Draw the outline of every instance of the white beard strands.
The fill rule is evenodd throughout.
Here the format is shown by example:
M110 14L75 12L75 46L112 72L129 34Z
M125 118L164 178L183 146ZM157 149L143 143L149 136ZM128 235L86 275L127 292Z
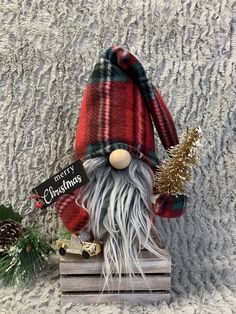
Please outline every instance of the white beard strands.
M144 274L138 260L140 251L143 247L155 255L165 258L161 253L163 249L159 248L153 238L153 234L159 236L158 231L151 221L152 219L152 213L150 209L153 185L153 174L151 168L141 160L133 158L128 168L121 170L114 169L109 163L106 157L98 157L85 161L84 166L88 175L90 182L79 190L78 200L88 211L90 215L89 229L93 232L95 238L103 242L104 248L104 256L103 275L105 279L105 283L103 289L109 286L109 279L113 273L119 276L119 282L123 271L130 276L134 276L134 264L140 274L145 278Z

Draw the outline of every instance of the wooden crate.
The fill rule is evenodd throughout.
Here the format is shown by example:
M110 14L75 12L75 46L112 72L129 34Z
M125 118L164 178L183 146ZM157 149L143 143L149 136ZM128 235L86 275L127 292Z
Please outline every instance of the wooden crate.
M134 272L138 274L130 280L124 273L119 284L119 278L113 277L109 283L109 291L106 290L101 294L104 282L103 278L101 275L103 260L102 255L85 259L78 255L68 254L60 259L60 286L62 294L61 299L62 304L70 302L75 304L80 303L104 303L117 302L140 303L151 303L163 301L170 302L170 293L171 279L170 275L171 271L171 260L168 252L165 248L164 252L166 259L156 257L146 251L142 251L140 258L140 264L142 268L149 286L148 288L147 284L134 268Z

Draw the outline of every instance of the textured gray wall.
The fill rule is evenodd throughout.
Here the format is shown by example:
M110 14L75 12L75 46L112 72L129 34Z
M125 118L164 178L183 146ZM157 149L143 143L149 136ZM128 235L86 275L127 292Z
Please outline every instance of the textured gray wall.
M0 0L0 142L1 146L0 171L0 203L9 203L26 216L26 222L33 219L39 220L43 234L49 239L55 238L59 222L53 208L49 208L46 214L42 214L26 201L27 195L33 187L59 170L73 160L73 144L82 95L91 70L101 51L114 43L128 49L140 59L153 83L160 89L174 118L180 135L189 127L200 125L203 131L202 148L200 153L201 163L194 171L195 178L190 190L188 208L184 216L175 220L160 219L158 223L163 239L171 251L173 262L172 284L175 301L170 307L161 304L158 308L163 313L231 313L235 303L235 246L236 242L235 225L235 141L236 119L235 110L236 60L236 3L232 0L189 0L185 1L143 0L124 1L120 0L79 1L62 0L54 1L32 0L18 1ZM16 313L21 313L20 299L24 300L24 313L45 312L59 313L58 282L45 276L29 295L27 291L19 292L16 298L11 299L12 290L3 291L0 313L6 309ZM98 312L122 313L122 307L98 307ZM142 307L124 307L123 311L143 312ZM156 308L149 306L144 310L153 314ZM71 308L70 313L77 313L79 306ZM165 157L163 150L159 147L161 158ZM93 307L86 309L93 313Z

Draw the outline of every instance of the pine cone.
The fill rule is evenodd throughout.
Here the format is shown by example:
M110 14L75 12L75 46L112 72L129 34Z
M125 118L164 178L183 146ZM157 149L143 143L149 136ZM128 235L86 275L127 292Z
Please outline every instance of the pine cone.
M22 233L22 228L20 224L10 219L8 219L6 220L0 221L0 246L8 246L14 244Z

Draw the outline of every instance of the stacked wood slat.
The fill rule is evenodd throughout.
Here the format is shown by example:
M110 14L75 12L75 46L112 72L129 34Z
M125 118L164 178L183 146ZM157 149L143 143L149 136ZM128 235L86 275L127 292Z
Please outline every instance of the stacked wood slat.
M165 248L164 252L165 258L156 257L146 251L142 251L139 261L145 275L146 282L134 266L135 277L130 278L123 273L120 282L119 278L115 276L109 281L109 291L106 287L101 294L104 284L104 279L101 275L102 271L103 258L102 255L85 259L81 256L68 254L60 259L60 286L62 294L61 299L63 304L70 302L75 303L103 303L118 302L141 303L150 303L159 302L164 300L170 302L171 270L171 260L168 252Z

